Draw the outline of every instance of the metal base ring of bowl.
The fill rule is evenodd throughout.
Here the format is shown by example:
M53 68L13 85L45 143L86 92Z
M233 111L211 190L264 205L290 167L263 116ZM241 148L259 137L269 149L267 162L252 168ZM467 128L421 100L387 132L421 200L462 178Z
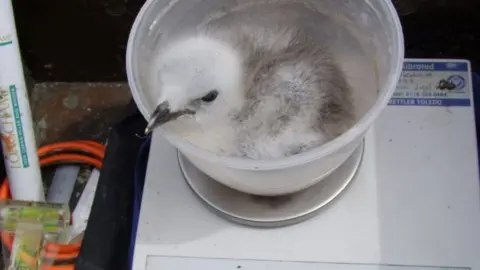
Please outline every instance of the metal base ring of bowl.
M189 160L179 153L178 155L180 166L187 183L196 195L214 211L221 216L239 224L256 227L279 227L291 225L304 221L314 216L321 209L337 197L348 185L354 178L363 158L364 144L363 142L343 164L323 180L311 187L299 192L289 195L273 197L265 197L248 194L230 188L219 183L196 168Z

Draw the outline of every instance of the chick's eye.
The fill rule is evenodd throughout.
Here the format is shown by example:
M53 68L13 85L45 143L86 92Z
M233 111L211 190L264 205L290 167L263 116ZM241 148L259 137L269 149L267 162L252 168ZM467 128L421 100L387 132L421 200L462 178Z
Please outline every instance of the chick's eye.
M216 99L218 95L218 91L217 90L213 90L208 93L208 94L201 98L202 101L207 102L212 102Z

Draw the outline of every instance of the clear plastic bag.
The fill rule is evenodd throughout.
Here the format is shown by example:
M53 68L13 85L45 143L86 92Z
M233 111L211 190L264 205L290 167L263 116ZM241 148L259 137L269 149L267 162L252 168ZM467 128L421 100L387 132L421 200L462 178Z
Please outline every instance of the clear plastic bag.
M3 244L3 260L5 269L12 270L32 270L49 269L53 262L50 258L54 257L58 251L48 248L48 243L65 243L67 236L67 229L70 223L70 214L68 206L60 204L18 201L12 200L0 200L0 221L1 237Z

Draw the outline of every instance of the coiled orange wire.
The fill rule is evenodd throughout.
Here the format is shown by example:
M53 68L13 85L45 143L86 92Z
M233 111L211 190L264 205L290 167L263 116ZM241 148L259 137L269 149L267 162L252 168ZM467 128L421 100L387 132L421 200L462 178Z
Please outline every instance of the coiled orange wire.
M101 169L105 153L106 147L98 142L92 141L71 141L51 144L40 147L38 151L39 159L41 167L63 164L81 164L90 165L97 169ZM77 244L65 245L53 243L48 243L45 247L45 252L42 257L52 263L42 265L41 270L74 270L75 266L74 264L81 247L81 243ZM11 198L8 181L7 177L0 187L0 199L7 199ZM2 242L8 249L11 252L13 241L12 235L5 233L1 233ZM25 252L21 252L20 255L22 260L28 263L35 263L37 259Z

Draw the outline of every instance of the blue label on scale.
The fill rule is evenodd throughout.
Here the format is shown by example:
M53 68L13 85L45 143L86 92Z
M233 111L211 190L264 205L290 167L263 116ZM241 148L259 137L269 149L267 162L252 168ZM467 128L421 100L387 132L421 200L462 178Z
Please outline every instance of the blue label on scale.
M466 106L471 106L470 77L469 64L464 61L428 61L408 60L404 62L402 74L400 78L395 92L388 105L395 106L455 106L459 107Z
M419 98L392 98L389 103L389 105L404 106L470 106L472 102L468 99L441 99Z
M464 62L412 62L406 61L403 66L403 71L460 71L467 72L468 70L468 64Z

